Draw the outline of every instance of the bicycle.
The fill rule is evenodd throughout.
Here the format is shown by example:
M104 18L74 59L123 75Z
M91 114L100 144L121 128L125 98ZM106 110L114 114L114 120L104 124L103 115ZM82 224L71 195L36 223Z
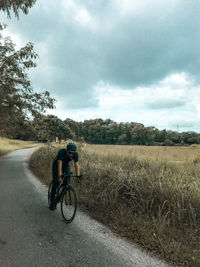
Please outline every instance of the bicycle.
M82 181L82 175L81 177L73 175L67 175L65 172L63 175L63 182L62 184L58 186L55 196L56 204L61 203L61 213L63 218L66 223L71 223L73 220L75 216L77 208L77 197L76 193L74 189L70 184L70 179L73 178L78 178L80 182L81 179ZM52 180L49 185L48 192L48 203L50 207L51 201L51 194L53 182Z

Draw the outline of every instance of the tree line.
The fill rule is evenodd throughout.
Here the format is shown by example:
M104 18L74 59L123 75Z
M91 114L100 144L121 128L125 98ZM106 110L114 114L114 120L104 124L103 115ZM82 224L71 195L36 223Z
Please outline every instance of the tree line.
M32 42L30 42L20 49L16 50L15 45L10 37L4 37L3 32L6 26L0 21L0 136L5 136L11 138L26 140L33 140L43 142L53 141L57 136L59 140L66 139L71 139L96 144L118 144L149 145L187 145L196 143L200 144L200 134L193 132L187 132L179 133L175 131L159 130L154 127L145 127L143 124L134 122L128 123L118 123L109 119L104 120L100 119L85 120L84 122L77 122L68 118L62 120L52 115L45 115L46 108L53 109L55 104L55 99L51 97L47 90L37 92L32 87L27 72L31 68L36 67L36 60L38 55L34 51ZM28 9L32 7L36 1L34 0L1 0L0 6L0 10L6 13L9 18L13 15L19 18L20 11L26 14L28 13Z
M80 141L95 144L106 144L137 145L162 145L166 146L200 144L200 134L191 131L179 133L178 132L164 129L160 130L154 127L145 127L143 124L134 122L128 123L118 123L109 119L104 120L99 118L97 119L86 120L82 122L75 121L69 118L62 120L53 115L42 115L31 120L27 120L12 131L12 135L7 137L25 140L34 140L40 142L51 142L56 140L56 136L60 141L63 140L71 139L75 141Z

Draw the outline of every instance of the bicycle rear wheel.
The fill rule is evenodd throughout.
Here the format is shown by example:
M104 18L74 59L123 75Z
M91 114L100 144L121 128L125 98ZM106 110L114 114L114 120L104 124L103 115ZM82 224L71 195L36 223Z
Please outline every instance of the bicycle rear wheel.
M49 185L48 192L48 203L50 207L51 204L51 195L53 182L51 181Z
M77 208L77 198L75 190L74 191L73 187L69 186L63 193L61 201L61 210L62 216L66 223L71 223L73 220L75 216Z

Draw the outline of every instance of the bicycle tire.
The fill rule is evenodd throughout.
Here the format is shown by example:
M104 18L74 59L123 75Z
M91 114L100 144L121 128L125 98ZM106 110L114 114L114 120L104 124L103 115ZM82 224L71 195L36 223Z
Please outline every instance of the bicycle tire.
M72 186L69 185L67 189L63 192L61 202L61 213L63 218L66 223L71 223L73 220L75 216L77 208L77 198L76 193Z
M48 188L48 201L49 207L51 204L51 197L52 185L53 185L52 181L51 181Z

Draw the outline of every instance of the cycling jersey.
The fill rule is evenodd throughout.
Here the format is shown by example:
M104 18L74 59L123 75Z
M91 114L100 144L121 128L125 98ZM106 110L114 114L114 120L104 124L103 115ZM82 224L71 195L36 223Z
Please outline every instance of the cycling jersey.
M58 160L62 161L62 173L66 172L68 175L70 171L69 164L70 161L74 160L74 162L78 162L78 154L77 152L73 153L70 157L68 154L67 149L60 149L57 156L53 161L52 169L53 171L53 177L54 179L58 177Z

